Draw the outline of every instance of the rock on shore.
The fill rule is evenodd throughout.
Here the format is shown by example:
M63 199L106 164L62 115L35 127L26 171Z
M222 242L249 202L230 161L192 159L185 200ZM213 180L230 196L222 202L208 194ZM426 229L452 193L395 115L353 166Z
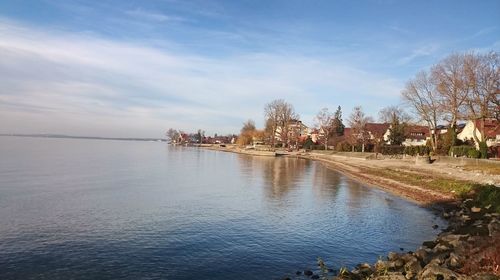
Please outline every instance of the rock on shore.
M308 271L307 275L296 279L306 279L316 275L321 279L342 279L363 280L367 279L386 280L474 280L489 280L500 279L500 213L490 213L489 209L476 207L471 200L466 200L458 207L450 211L443 212L442 216L449 221L449 226L440 233L435 240L423 242L422 246L413 252L402 253L390 252L386 259L381 259L372 265L366 263L357 265L352 271L341 269L341 273L330 273L334 270L325 270L325 264L321 261L319 271L312 273Z

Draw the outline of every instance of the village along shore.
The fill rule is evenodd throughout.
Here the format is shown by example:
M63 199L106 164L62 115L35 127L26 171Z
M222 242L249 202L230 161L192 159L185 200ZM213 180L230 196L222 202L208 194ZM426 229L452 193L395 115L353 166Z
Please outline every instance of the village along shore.
M481 280L500 279L500 161L476 160L474 163L447 157L437 158L430 162L422 161L415 157L394 159L371 153L358 153L318 151L313 152L304 150L295 152L247 149L232 145L200 145L199 147L211 150L266 157L287 156L319 161L328 167L359 181L403 197L430 209L448 221L448 226L433 240L426 241L418 248L401 248L401 252L389 252L386 257L379 259L375 264L363 263L353 268L331 268L319 258L317 268L303 268L283 277L283 279L351 279L406 280L417 279L442 280L475 279Z

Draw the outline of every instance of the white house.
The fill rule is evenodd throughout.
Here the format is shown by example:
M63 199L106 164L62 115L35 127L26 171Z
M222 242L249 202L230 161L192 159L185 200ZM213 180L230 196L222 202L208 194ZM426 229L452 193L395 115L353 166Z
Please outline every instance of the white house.
M468 121L463 129L457 136L457 138L463 141L471 140L474 141L474 130L476 134L479 141L484 141L486 138L486 143L488 147L500 145L500 124L497 120L493 119L486 119L484 123L484 129L485 135L482 135L479 128L481 127L481 120L478 119L473 121ZM477 148L480 144L475 143Z
M309 129L306 125L301 122L303 121L292 119L287 125L288 133L287 137L288 141L294 140L299 137L304 136L309 134ZM276 139L278 143L282 140L282 134L283 128L279 125L276 129L275 136L275 141Z

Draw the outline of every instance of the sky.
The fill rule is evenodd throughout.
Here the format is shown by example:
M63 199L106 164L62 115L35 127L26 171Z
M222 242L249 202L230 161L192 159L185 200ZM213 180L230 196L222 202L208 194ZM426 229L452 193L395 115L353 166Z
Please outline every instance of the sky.
M201 128L207 135L237 133L247 119L253 119L259 128L264 126L264 105L275 99L283 99L292 104L305 124L314 126L314 117L320 109L326 107L333 111L340 105L346 120L354 106L361 105L366 114L376 118L381 107L401 104L400 92L408 80L453 52L474 52L500 51L500 1L416 1L394 0L350 1L314 1L274 0L258 1L169 0L131 1L20 0L16 1L0 1L0 133L41 133L117 137L163 137L168 127L193 132Z

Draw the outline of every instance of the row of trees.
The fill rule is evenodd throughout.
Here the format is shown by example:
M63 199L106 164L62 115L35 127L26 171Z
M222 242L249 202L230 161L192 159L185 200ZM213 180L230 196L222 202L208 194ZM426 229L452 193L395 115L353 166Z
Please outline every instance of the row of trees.
M441 141L445 140L436 132L438 125L443 122L447 123L449 133L447 150L457 144L456 134L457 122L463 120L479 120L479 131L485 136L485 120L492 117L499 121L500 115L499 89L500 85L499 58L498 52L492 52L485 54L467 53L459 54L453 54L440 61L429 69L420 72L407 82L401 94L405 105L413 111L415 118L405 112L402 107L390 106L383 109L379 112L379 122L390 124L388 138L384 140L382 131L368 131L367 124L375 121L370 116L366 116L361 107L355 107L347 120L351 130L349 139L343 138L345 128L342 118L342 113L340 105L334 113L327 108L321 109L315 117L315 127L325 150L332 141L336 145L339 141L343 141L351 147L359 147L361 151L365 151L365 146L376 147L384 144L401 145L405 140L406 128L412 123L425 123L429 130L431 138L429 144L433 151L437 151ZM291 104L282 99L277 99L266 104L264 108L265 126L263 130L257 129L252 119L244 123L237 143L241 145L249 145L257 139L274 147L278 144L287 147L297 142L300 118ZM478 135L474 132L474 142L485 144L485 138ZM177 131L168 131L167 136L172 139L176 136ZM197 136L202 141L202 131L198 131Z
M344 137L345 126L342 117L342 109L339 105L338 108L333 112L326 108L321 109L315 117L315 127L316 133L325 150L331 145L335 145L342 141L352 149L358 145L361 147L361 151L365 151L365 146L369 143L374 144L371 137L375 136L376 144L382 144L383 138L383 132L379 135L372 135L378 132L369 132L367 128L367 124L374 121L372 117L366 115L360 106L355 107L347 120L348 124L352 130L348 138ZM264 111L266 122L266 128L262 131L257 130L253 121L250 120L244 123L240 136L241 141L238 143L247 144L251 142L252 137L262 139L267 143L274 147L277 140L285 147L297 141L299 128L295 125L299 122L299 116L295 113L294 108L291 104L281 99L278 99L266 104ZM379 119L383 122L391 123L389 141L394 144L399 145L404 141L404 130L406 125L410 120L410 116L400 108L395 106L391 106L381 110Z
M182 139L184 135L184 137L188 138L190 142L201 143L205 137L205 131L198 129L197 133L192 133L188 134L180 130L176 130L176 129L171 128L167 130L166 135L169 140L173 142L176 142L187 141L187 139Z
M282 99L277 99L266 104L264 108L265 126L264 130L260 130L256 129L255 124L251 119L243 124L238 141L240 145L247 145L251 143L253 139L259 139L275 148L278 144L284 147L289 147L292 145L298 146L298 140L302 131L301 126L300 117L296 112L293 105ZM323 108L317 115L315 119L316 125L326 149L329 141L334 136L343 136L345 125L343 124L341 107L339 106L335 112L330 112L328 108Z
M482 135L486 135L484 125L486 118L494 118L499 121L500 113L500 103L499 99L500 91L500 83L499 56L497 52L491 52L486 54L466 53L450 55L429 69L417 73L415 77L408 81L402 93L402 98L413 110L420 120L426 123L430 131L434 131L440 121L446 121L453 134L456 129L457 120L479 120L480 124L478 128ZM433 150L437 151L439 138L437 134L431 133L431 145ZM480 143L485 141L484 137L480 138L474 129L474 142Z
M226 135L218 135L216 132L213 137L211 136L206 136L204 130L200 129L193 133L187 133L181 130L171 128L167 130L166 135L167 139L172 143L179 144L228 144L234 142L237 136L232 134Z

